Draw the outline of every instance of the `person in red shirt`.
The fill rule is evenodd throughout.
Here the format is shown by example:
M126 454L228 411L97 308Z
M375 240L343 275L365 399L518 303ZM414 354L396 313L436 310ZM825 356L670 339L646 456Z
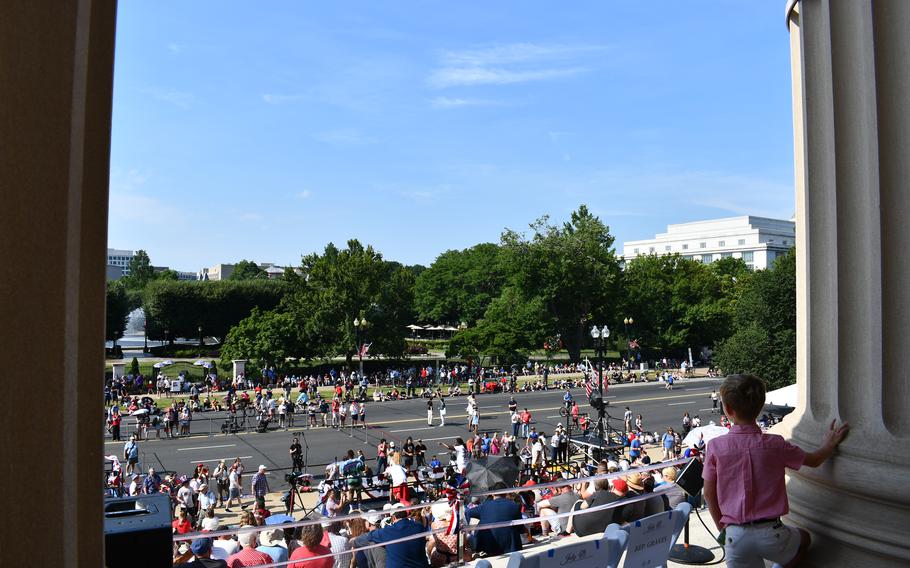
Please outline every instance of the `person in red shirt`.
M193 529L192 524L187 514L185 507L178 505L176 509L177 518L172 522L173 532L177 534L186 534L192 532Z
M532 417L530 413L526 407L520 415L521 424L522 430L522 437L528 438L530 434L530 425Z
M577 401L573 401L571 410L571 414L572 422L575 427L579 427L579 409Z
M306 560L317 556L329 555L332 553L331 549L321 543L323 535L322 527L318 524L303 526L300 540L301 544L290 556L289 560L303 560L305 561L290 564L288 568L333 568L335 559L331 556L315 560Z

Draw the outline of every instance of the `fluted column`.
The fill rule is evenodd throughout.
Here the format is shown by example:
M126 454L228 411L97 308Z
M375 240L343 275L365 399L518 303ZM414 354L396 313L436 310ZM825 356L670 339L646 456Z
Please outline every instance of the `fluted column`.
M801 0L789 15L793 85L794 136L797 201L797 303L798 319L797 374L800 396L799 407L777 430L805 448L817 447L832 419L851 423L851 434L826 466L793 473L788 482L792 522L810 529L815 539L809 563L820 566L893 566L910 562L910 495L905 489L910 476L910 377L906 361L910 353L910 32L910 2L903 0Z

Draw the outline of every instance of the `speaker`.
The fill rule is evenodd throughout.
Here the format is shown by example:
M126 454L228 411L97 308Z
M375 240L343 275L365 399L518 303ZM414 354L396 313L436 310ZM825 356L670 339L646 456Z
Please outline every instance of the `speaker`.
M698 459L693 458L689 461L678 475L675 483L684 490L689 496L698 496L702 490L704 482L702 475L703 466Z
M104 504L105 553L107 568L159 568L172 566L173 552L170 500L169 496L164 494L107 499Z

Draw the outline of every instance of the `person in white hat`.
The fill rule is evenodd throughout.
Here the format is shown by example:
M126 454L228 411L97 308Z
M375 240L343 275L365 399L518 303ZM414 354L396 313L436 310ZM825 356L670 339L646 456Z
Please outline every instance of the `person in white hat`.
M283 529L277 527L270 530L266 530L260 533L259 545L256 550L267 554L272 558L273 562L283 562L288 560L289 555L287 545L285 541Z
M266 471L267 469L265 465L260 465L257 474L253 476L251 483L252 492L255 498L256 508L257 510L265 508L265 495L270 492L266 475Z

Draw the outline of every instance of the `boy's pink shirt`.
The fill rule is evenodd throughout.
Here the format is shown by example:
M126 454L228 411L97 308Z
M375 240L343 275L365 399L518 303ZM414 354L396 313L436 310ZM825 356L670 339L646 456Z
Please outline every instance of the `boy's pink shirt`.
M711 440L707 446L703 476L706 481L716 481L718 503L721 513L721 523L734 525L786 515L789 511L785 483L785 468L798 469L802 466L806 455L802 449L788 442L778 435L764 434L757 425L733 425L728 434Z

